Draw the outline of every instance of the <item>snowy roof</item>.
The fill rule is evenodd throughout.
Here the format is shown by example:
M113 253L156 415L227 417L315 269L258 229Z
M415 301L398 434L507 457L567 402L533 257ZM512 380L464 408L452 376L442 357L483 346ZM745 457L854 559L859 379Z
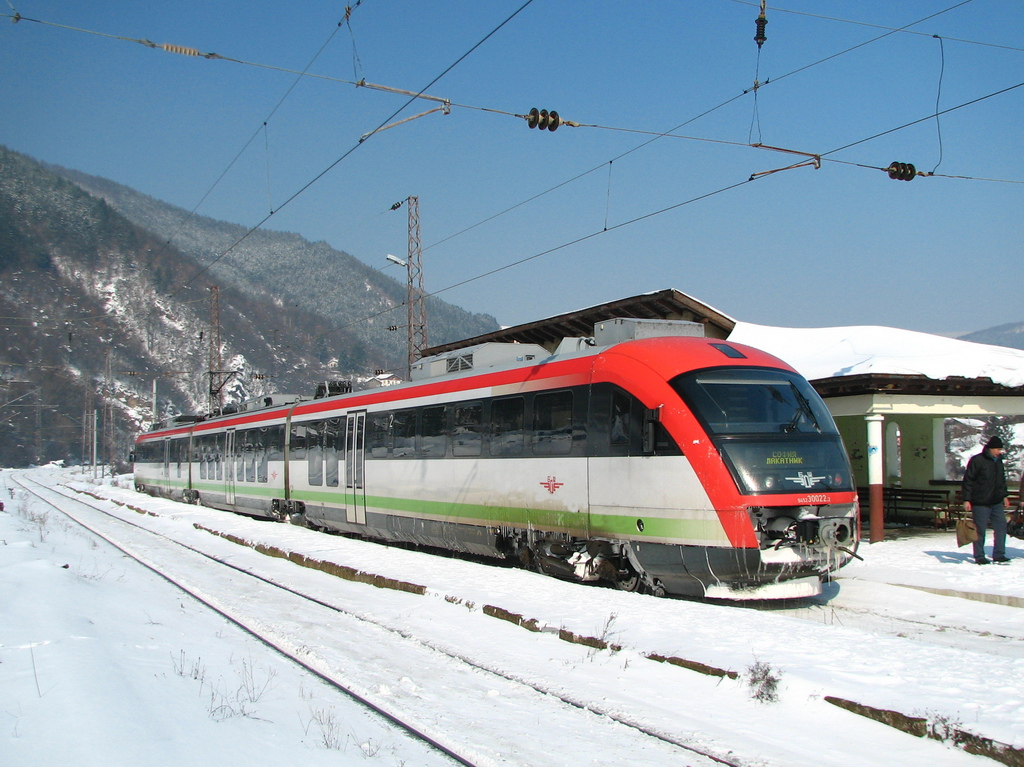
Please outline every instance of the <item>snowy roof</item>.
M563 337L590 336L596 323L614 318L677 319L702 322L707 336L727 339L761 349L789 363L809 380L867 374L919 375L938 380L949 378L990 378L994 383L1009 387L1024 387L1024 350L982 344L884 326L859 326L824 328L791 328L764 326L739 321L687 294L674 289L665 289L617 300L425 350L423 355L433 355L486 342L512 342L541 344L552 350Z
M921 375L938 380L952 377L989 378L995 383L1010 387L1024 387L1024 350L981 344L912 331L880 326L857 326L826 328L794 328L774 327L738 322L728 339L763 350L787 362L809 380L863 374Z

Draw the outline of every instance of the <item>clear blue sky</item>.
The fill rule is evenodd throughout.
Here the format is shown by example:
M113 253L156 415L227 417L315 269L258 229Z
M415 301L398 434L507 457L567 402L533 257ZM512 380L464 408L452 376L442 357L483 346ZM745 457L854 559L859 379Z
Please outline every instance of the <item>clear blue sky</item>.
M0 18L0 143L38 159L103 176L185 208L207 216L252 226L276 210L264 226L323 240L381 269L387 253L407 254L407 217L393 202L419 196L426 289L451 302L511 325L647 291L675 287L742 321L794 327L878 324L937 333L965 332L1024 319L1024 86L1024 8L1021 0L914 0L906 3L791 0L767 8L767 40L759 55L754 39L758 3L726 0L627 2L526 0L362 1L343 25L344 5L319 1L195 0L154 3L120 0L3 0L0 11L23 19ZM358 141L376 127L438 106L409 98L353 86L359 80L451 100L451 114L433 113ZM512 115L546 108L587 126L539 132ZM749 147L756 142L822 156L821 168L801 167L747 181L753 175L809 158ZM248 63L181 56L131 41L141 39L184 46ZM941 175L897 182L878 169L902 161ZM451 289L455 284L526 259L531 260Z

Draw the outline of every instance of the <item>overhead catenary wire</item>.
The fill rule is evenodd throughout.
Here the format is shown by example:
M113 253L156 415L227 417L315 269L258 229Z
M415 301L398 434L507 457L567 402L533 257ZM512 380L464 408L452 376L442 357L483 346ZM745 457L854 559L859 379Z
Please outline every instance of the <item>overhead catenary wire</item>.
M425 251L464 234L482 225L555 191L600 169L610 162L621 159L639 150L660 139L674 137L674 132L731 104L749 93L757 91L752 87L686 120L667 131L643 131L588 124L583 124L579 127L600 128L625 132L632 132L650 135L650 139L607 161L593 167L486 218L423 248ZM896 33L908 32L909 28L973 1L964 0L955 5L925 17L899 28L880 27L887 33L863 42L759 84L759 87L784 79L844 55ZM750 146L739 142L720 142L741 146ZM759 3L733 0L757 7ZM717 141L712 139L699 139L712 142ZM778 10L774 5L772 11ZM694 137L688 137L694 140L699 140Z
M246 61L214 53L202 53L194 49L169 44L159 45L145 39L131 38L61 25L34 19L26 19L37 23L46 24L116 39L139 43L152 47L159 48L173 52L186 52L190 55L195 55L213 59L219 59L236 63L292 73L302 77L310 77L344 83L375 90L410 96L410 100L400 109L395 112L382 124L368 133L362 135L360 142L364 140L374 133L440 110L435 109L407 118L392 125L388 123L410 103L412 99L425 99L441 103L443 108L439 111L447 113L453 107L505 115L528 120L532 119L530 115L524 115L500 109L476 106L454 102L449 99L427 95L424 88L417 92L372 83L368 83L364 80L354 81L309 73L308 69L327 43L321 49L302 72L273 66ZM878 25L867 25L887 30L884 34L860 43L814 62L801 67L762 83L755 78L754 86L745 90L740 94L705 112L690 119L667 132L648 131L619 127L601 125L593 123L581 123L562 119L558 124L566 124L575 127L585 127L615 131L640 133L654 136L654 140L661 138L677 138L696 141L707 141L713 143L733 144L739 146L748 146L758 143L751 141L746 144L742 142L731 142L722 140L689 136L680 136L672 132L725 106L746 94L753 92L756 100L758 88L778 81L877 41L895 33L907 31L911 27L919 24L974 1L972 0L962 0L961 2L898 28L882 27ZM761 0L760 5L762 15L758 17L757 32L755 39L758 43L759 53L763 38L763 33L766 20L762 23L761 19L765 12L765 1ZM512 16L516 15L533 0L529 0L526 4L516 11ZM338 26L347 21L351 9L347 9L346 17ZM629 151L635 151L647 145L643 144ZM267 220L265 219L253 228L258 228ZM301 194L308 185L296 193ZM597 168L603 167L605 163L601 163ZM259 134L258 129L252 138ZM291 85L293 89L298 80Z
M342 20L338 22L334 29L312 57L301 72L296 73L296 77L282 95L261 124L202 196L163 244L158 254L164 252L176 236L192 218L205 201L231 170L262 130L266 133L266 126L311 67L322 54L342 26L348 25L351 33L350 19L353 9L361 4L363 0L357 0L354 6L347 6ZM273 211L272 196L270 189L269 172L269 146L267 146L267 157L268 195L271 199L269 210ZM355 44L353 32L353 49Z
M754 132L756 127L758 143L761 139L761 134L758 107L758 91L761 85L760 80L760 63L763 44L767 41L766 34L766 28L768 21L766 15L766 0L761 0L759 15L756 20L756 31L754 39L757 47L754 82L753 87L753 104L751 124L748 134L748 143L754 143Z
M757 176L746 179L709 192L700 194L685 200L607 227L595 230L587 234L467 278L425 294L425 298L433 298L455 289L537 259L593 239L600 236L638 223L700 201L713 197L756 181ZM313 337L313 341L342 331L361 323L370 321L387 313L406 306L406 302L402 302L359 319L354 320Z
M715 141L712 139L694 139L693 137L673 136L669 133L658 133L651 131L628 131L630 132L645 133L654 137L649 141L654 141L664 137L690 138L694 140L702 140ZM562 184L560 184L547 191L552 191L562 186L566 183L570 183L572 181L585 175L586 175L594 170L604 167L605 164L610 164L611 160L606 163L601 163L599 166L597 166L593 169L577 176ZM866 44L874 41L867 41L866 43L862 43L857 46L848 49L839 53L820 60L819 62L815 62L815 64L820 63L833 59L837 56L855 49L861 47ZM502 114L512 114L507 112L502 112L502 110L489 109L485 109L476 107L471 107L464 105L455 104L454 106L459 106L465 108L474 108L481 109L481 111L485 111L497 113ZM585 125L582 127L586 127L603 128L609 130L629 130L627 129L620 129L614 128L607 126L589 125ZM898 32L906 31L906 27L895 29L889 29L886 35L883 35L882 37ZM801 71L815 65L811 64L806 66L782 76L782 77L786 77ZM854 145L858 143L862 143L871 139L865 139L859 142L855 142L855 144L847 145L847 147L841 147L840 149L832 150L831 154L832 153L837 152L844 148L847 148ZM623 155L620 155L620 157L625 156L625 154L628 154L633 151L636 151L651 142L646 142L631 150ZM436 295L447 290L453 289L454 287L458 287L458 285L453 285L431 294L429 295ZM936 110L936 115L931 115L927 118L922 119L928 119L937 118L938 114L944 114L946 112L952 110L944 110L944 112L940 113ZM724 103L729 103L737 98L739 98L743 95L750 92L748 89L741 94ZM542 194L535 195L528 200L520 204L526 204L524 203L535 199L547 193L547 192L540 193ZM750 145L745 145L740 142L716 142L719 143L724 143L733 144L739 146L748 146ZM321 177L317 176L312 182L302 189L295 196L305 190L309 185L313 183ZM449 237L437 243L427 247L432 247L435 245L440 244L440 242L443 242L452 237L457 236L457 234ZM953 8L958 7L965 4L971 0L964 0L966 1L957 5L953 6ZM624 222L624 224L616 225L611 227L610 229L613 230L626 223L632 223L630 222ZM645 216L634 220L634 221L638 220L642 220L650 216ZM958 176L954 176L954 178L969 178L971 177ZM513 266L523 262L521 261L508 265ZM256 229L267 220L265 218L264 221L257 225ZM497 216L492 216L484 221L490 220L494 220L492 219ZM519 205L506 209L506 211L513 209ZM533 256L525 260L533 260L531 259L539 256ZM925 18L931 18L939 14L935 14ZM344 159L344 155L343 157L336 161L335 165L342 159ZM830 160L828 161L837 162L843 162L838 160ZM920 20L922 21L914 22L914 24L921 23L924 19ZM669 210L678 206L673 206L665 210ZM560 246L552 250L557 250L564 246ZM721 108L724 104L714 108L716 109ZM231 247L234 248L238 244L237 242ZM223 257L228 252L226 252L219 257ZM329 170L335 166L333 165L326 170ZM772 81L776 81L782 78L780 77ZM684 125L693 120L691 120L682 124ZM709 113L715 110L710 110L705 114ZM883 133L881 134L877 134L875 137L879 135L886 135ZM678 127L672 130L677 130L680 126L676 126ZM651 215L657 215L657 213L652 213ZM324 78L327 79L337 79L335 78ZM411 99L406 103L411 103ZM891 131L887 131L884 133L893 132ZM941 11L938 13L942 13L946 11ZM468 231L466 228L463 232ZM606 230L609 230L607 226L606 226ZM464 284L464 283L459 283L459 285ZM875 38L876 40L882 38ZM907 125L914 124L915 123L911 123ZM294 195L293 197L289 199L294 199ZM494 273L495 272L491 272L487 274ZM855 163L848 163L851 164L857 164ZM773 10L777 10L774 7ZM906 26L912 26L911 24ZM698 119L697 117L692 119ZM906 127L905 125L900 127ZM892 130L898 130L898 128ZM732 186L727 188L733 188ZM501 215L500 213L495 215ZM551 250L546 252L552 252ZM537 255L543 255L542 253ZM500 269L496 271L502 271ZM917 34L922 34L920 33L914 33ZM879 168L883 171L884 169ZM989 179L983 179L986 180L991 180ZM219 58L224 58L223 56ZM230 60L229 58L225 60ZM279 69L278 67L274 69ZM972 101L968 103L973 103ZM870 167L869 165L865 167ZM479 223L484 223L483 221ZM507 266L503 268L508 268ZM485 274L481 276L486 276ZM352 151L350 150L349 154ZM478 224L473 226L480 225ZM402 110L398 110L399 112ZM397 114L398 112L394 113ZM347 156L348 152L347 154L345 156ZM949 10L951 9L946 9ZM1018 86L1013 86L1016 87ZM958 107L953 107L956 108ZM914 121L917 122L919 121ZM1015 183L1017 182L1012 182ZM469 227L472 228L474 227ZM573 243L568 243L571 244Z
M1013 91L1024 86L1024 81L990 93L934 113L872 135L868 137L852 142L820 154L823 159L830 155L893 133L952 112ZM1008 181L1008 183L1023 183L1018 181ZM936 175L941 177L941 173ZM966 178L962 176L958 178Z
M940 36L936 35L933 37L938 40L940 48L940 68L936 95L935 112L936 110L935 118L939 153L938 160L932 171L933 175L938 166L942 163L943 149L941 127L938 113L940 104L943 78L945 67L945 55L943 41Z
M534 1L527 0L523 4L496 27L489 32L456 60L384 120L370 135L381 129L392 120L421 94L431 87L469 56ZM278 208L278 212L288 205L364 144L365 138L355 144L290 196ZM196 279L231 252L243 241L265 224L273 214L269 214L252 227L223 252L206 265L175 292L171 294L173 297L189 286Z
M898 28L872 23L788 9L773 4L772 11L776 13L788 14L828 21L921 36L934 37L931 33L917 31L903 27ZM948 41L1020 52L1024 52L1024 48L1020 47L947 36L942 36ZM730 2L756 7L759 0L730 0ZM966 0L953 8L963 5L974 0Z
M652 141L667 137L682 138L693 140L708 141L715 143L722 143L731 144L739 146L744 145L740 142L728 142L712 139L679 136L675 135L671 132L662 132L644 131L622 128L615 128L608 126L602 126L594 124L577 124L581 127L585 127L598 128L608 130L614 130L626 132L631 132L647 134L652 136L651 140L636 147L614 159L618 159L634 151L638 150ZM972 0L964 0L964 2L959 3L951 8L931 15L900 28L894 29L888 28L885 34L881 36L857 45L808 65L775 78L775 81L792 75L816 65L837 57L869 43L894 33L905 31L908 27L913 26L947 11L965 4ZM560 187L592 172L602 167L606 164L609 164L613 161L608 161L608 163L603 163L596 167L567 181L553 187L545 192L535 195L519 204L507 208L503 211L459 232L426 247L425 250L440 244L472 229L505 213L531 201ZM193 276L193 277L186 286L196 279L200 274L211 266L218 260L222 258L230 252L244 239L253 231L261 226L267 221L268 216L232 245L212 262L205 267L202 271ZM716 110L751 91L748 90L710 110L679 125L671 130L674 131L687 124L711 112ZM426 87L418 93L414 93L410 91L406 91L403 93L410 95L409 103L416 98L427 98L442 102L447 105L452 103L446 99L442 99L435 97L430 97L423 93L426 89ZM315 178L289 199L285 204L293 199L300 194L339 162L350 154L352 150L349 151L322 173ZM380 90L387 90L395 92L403 92L398 89L390 88L386 86L380 86L373 84L368 84L363 81L354 84L365 87L369 87ZM458 106L462 108L476 108L482 111L504 114L513 114L499 110L482 108L459 104L451 104L454 106ZM364 134L362 140L385 127L388 121L383 124L369 134ZM311 76L307 73L296 73L302 76ZM400 109L395 112L393 116L402 110ZM515 115L518 117L524 117L521 115ZM329 79L338 79L336 78L326 78ZM935 116L937 120L938 113Z
M769 173L755 173L746 179L633 218L610 226L606 222L604 227L577 238L459 281L442 288L426 294L427 298L436 297L444 293L570 247L595 238L603 234L617 230L732 190L761 179L772 173L812 165L817 168L824 161L851 165L889 172L889 167L881 168L828 158L826 156L934 118L934 115L929 115L911 122L820 154L814 154L765 146L751 145L760 148L806 155L812 160L793 164ZM363 322L369 321L404 306L402 302L361 319L350 322L315 337L325 337ZM941 111L940 115L951 112L1024 86L1023 82ZM603 167L609 163L602 164L559 185L563 186ZM968 177L916 172L920 175L954 178L972 178ZM555 187L529 199L535 199L559 187ZM1024 181L1013 181L1012 183L1024 183ZM994 179L973 179L987 181ZM511 210L524 203L505 210Z

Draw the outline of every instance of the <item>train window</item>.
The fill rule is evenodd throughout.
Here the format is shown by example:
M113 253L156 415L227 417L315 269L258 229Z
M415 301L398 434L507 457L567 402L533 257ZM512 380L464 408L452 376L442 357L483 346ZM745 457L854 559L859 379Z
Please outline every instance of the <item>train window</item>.
M307 427L305 424L292 423L291 429L289 451L289 456L290 460L305 460L306 456L306 449Z
M392 454L395 457L412 456L415 452L416 420L416 410L395 411L392 421L392 435L393 439Z
M177 477L182 478L182 467L183 463L187 463L189 455L187 438L178 438L175 442L175 459L177 471Z
M204 448L205 458L204 462L205 472L205 478L213 481L216 477L216 463L218 459L217 450L217 435L213 434L209 434L204 437Z
M481 452L483 429L482 424L483 408L480 402L464 403L455 405L453 415L454 425L452 441L452 450L454 456L479 456Z
M445 457L447 450L447 406L423 407L420 416L420 440L419 451L422 456L429 457Z
M682 455L683 452L674 439L661 422L654 423L653 445L655 455Z
M366 438L366 454L374 458L386 458L388 453L388 440L390 429L390 422L391 414L387 412L369 413Z
M258 430L256 457L256 482L265 483L268 481L268 465L270 430L268 427L263 427Z
M224 436L219 434L214 436L214 461L215 477L210 477L218 480L223 480L223 466Z
M670 382L712 434L809 434L836 433L829 411L808 383L797 375L785 371L752 368L703 370L679 376Z
M323 484L324 467L323 463L322 434L323 422L307 423L306 438L307 470L308 484L318 486Z
M199 479L208 479L208 453L206 445L206 437L194 437L194 445L195 459L199 466Z
M524 434L523 430L525 402L522 397L503 398L492 401L491 408L490 450L491 455L517 455L523 453L524 445Z
M340 419L335 418L324 422L323 439L323 447L325 458L325 485L332 487L337 487L339 482L339 465L340 453L343 449L341 444L342 432Z
M264 442L268 461L282 461L284 457L283 449L284 445L284 425L267 426Z
M235 443L235 464L236 470L235 477L236 481L244 481L245 456L244 445L244 441L245 435L244 431L236 432Z
M560 391L535 395L533 410L533 452L540 455L567 454L571 451L573 434L572 430L573 396L572 391Z
M609 440L611 445L628 445L630 441L630 418L631 398L623 391L612 391Z
M244 432L243 458L244 468L244 481L249 482L256 482L257 443L258 435L258 430L248 430Z

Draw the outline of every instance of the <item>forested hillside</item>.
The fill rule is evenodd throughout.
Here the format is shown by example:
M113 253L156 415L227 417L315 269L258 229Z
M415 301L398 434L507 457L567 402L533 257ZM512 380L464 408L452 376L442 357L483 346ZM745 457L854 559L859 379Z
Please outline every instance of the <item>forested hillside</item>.
M159 418L183 412L204 412L210 407L211 303L215 287L219 306L220 355L225 404L276 391L311 393L317 381L332 378L367 380L375 370L398 367L405 359L405 348L384 348L373 340L388 335L367 330L367 303L323 305L274 287L270 277L234 287L229 280L232 270L202 272L203 263L120 213L112 205L23 155L0 148L0 395L0 466L20 466L64 458L76 461L89 451L85 430L96 411L101 459L124 458L136 433L153 421L152 390L156 381ZM431 329L446 316L448 333L461 337L497 327L495 322L434 301ZM268 256L253 243L255 257L270 270L277 261L273 253L302 251L300 237L282 235L265 240ZM378 310L403 303L405 286L380 277L369 299ZM281 270L281 283L300 283L299 275L324 268L312 255ZM231 226L214 222L207 231L194 220L189 236L197 242ZM155 199L149 203L154 210L167 212ZM357 263L351 265L354 278L360 274Z
M388 325L406 325L404 310L382 314L383 310L405 304L407 287L402 274L397 280L374 269L348 253L334 249L324 242L311 242L296 234L259 229L238 242L248 232L245 227L196 215L110 181L54 166L47 166L109 204L128 219L203 264L209 264L212 278L258 299L299 306L346 327L358 337L385 353L391 367L399 367L407 355L406 333L387 331ZM498 328L495 317L471 313L443 301L428 298L426 307L430 344L440 344L489 332ZM229 247L231 252L221 257Z

